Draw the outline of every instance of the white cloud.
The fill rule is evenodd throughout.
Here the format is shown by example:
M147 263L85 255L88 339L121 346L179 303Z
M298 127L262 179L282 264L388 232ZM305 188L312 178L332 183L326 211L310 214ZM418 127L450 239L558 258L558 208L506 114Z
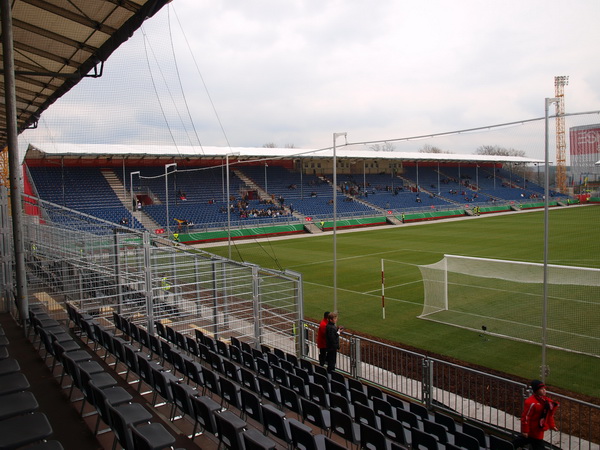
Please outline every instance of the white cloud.
M140 31L108 60L103 79L85 81L43 115L50 127L57 123L68 123L67 129L78 129L79 122L86 132L57 131L63 139L113 142L119 139L185 144L198 138L203 145L225 145L221 124L232 146L259 146L267 142L308 147L328 147L333 132L347 131L350 141L386 139L470 128L544 116L544 97L554 97L554 75L570 75L570 84L564 89L567 112L600 110L600 64L595 49L600 37L597 21L600 9L598 0L576 0L568 5L557 0L427 1L351 1L275 0L211 2L204 0L176 0L145 24L146 46ZM451 151L472 151L479 145L499 144L527 150L529 156L539 158L544 126L527 126L508 132L504 130L463 138L445 138L444 147ZM586 124L574 120L570 126ZM424 144L416 141L413 150Z

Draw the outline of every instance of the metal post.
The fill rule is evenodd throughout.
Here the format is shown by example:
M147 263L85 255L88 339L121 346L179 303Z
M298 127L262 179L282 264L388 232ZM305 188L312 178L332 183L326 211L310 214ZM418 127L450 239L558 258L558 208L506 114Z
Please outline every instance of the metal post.
M267 171L268 165L265 161L265 191L268 195L268 188Z
M301 199L303 199L303 163L301 159L300 162L300 175L301 193Z
M226 179L227 205L226 203L227 209L227 225L228 247L228 258L230 259L232 258L231 241L231 219L230 212L231 214L230 205L230 189L229 166L229 156L236 156L240 154L236 152L237 153L232 153L226 154Z
M147 329L151 335L154 335L154 294L152 282L152 259L151 250L152 252L151 240L149 232L145 231L143 234L144 272L144 283L146 302Z
M261 281L259 273L258 266L253 265L252 268L253 314L254 341L257 348L260 348L259 344L263 343L261 330L262 324L261 285Z
M231 249L231 223L230 212L231 214L230 207L230 192L229 169L229 153L226 156L226 191L227 195L226 196L227 218L227 226L228 248L228 257L231 261L232 254Z
M337 312L337 165L336 142L337 137L343 136L346 137L348 133L344 132L342 133L334 133L333 136L333 289L334 305L333 310Z
M548 116L549 106L553 103L557 102L558 98L545 98L545 160L544 189L544 250L543 273L543 296L542 319L542 334L541 379L544 383L547 375L546 355L547 335L547 314L548 292L548 249L549 227L549 135Z
M140 171L130 172L130 186L131 206L131 228L134 228L134 210L135 212L137 202L134 201L133 188L132 180L134 174L140 175Z
M169 207L169 203L168 182L168 168L173 166L176 167L178 163L171 163L165 165L165 185L166 207L166 220L167 236L169 239L170 235L170 226Z
M20 322L24 324L28 317L28 301L22 226L23 214L22 204L21 173L18 152L17 111L15 73L11 0L0 0L0 6L2 37L3 57L6 125L10 186L11 193L10 198L12 217L12 225L16 286L16 304L19 310Z
M366 194L367 189L366 186L366 161L367 160L363 159L363 195Z

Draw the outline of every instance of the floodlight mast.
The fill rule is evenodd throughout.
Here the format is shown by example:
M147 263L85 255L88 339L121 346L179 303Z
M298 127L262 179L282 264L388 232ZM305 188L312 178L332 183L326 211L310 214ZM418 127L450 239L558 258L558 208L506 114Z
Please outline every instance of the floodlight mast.
M556 124L556 189L562 193L566 193L567 184L566 183L566 148L565 121L564 86L568 85L569 77L567 76L555 76L555 84Z
M333 305L334 303L333 311L337 311L337 164L336 141L338 137L345 137L347 142L347 132L343 132L339 133L333 133Z

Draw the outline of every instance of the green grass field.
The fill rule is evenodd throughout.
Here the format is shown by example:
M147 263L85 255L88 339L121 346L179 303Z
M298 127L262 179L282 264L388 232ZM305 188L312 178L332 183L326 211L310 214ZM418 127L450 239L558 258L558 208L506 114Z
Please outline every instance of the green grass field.
M505 214L460 220L374 229L337 235L337 308L340 313L340 323L349 329L379 337L530 379L540 377L541 346L492 336L487 340L480 338L477 332L418 318L423 308L423 285L418 265L435 263L447 254L543 263L543 210L520 214ZM303 273L305 317L315 319L333 307L333 236L329 234L304 238L237 243L232 250L233 258L271 268L294 270ZM564 208L550 211L550 232L549 263L600 268L599 206ZM600 358L581 355L564 351L548 349L547 361L550 371L547 382L551 385L600 398L600 386L597 375L600 371ZM386 320L382 319L381 300L381 259L386 259ZM209 248L210 252L227 256L227 246Z

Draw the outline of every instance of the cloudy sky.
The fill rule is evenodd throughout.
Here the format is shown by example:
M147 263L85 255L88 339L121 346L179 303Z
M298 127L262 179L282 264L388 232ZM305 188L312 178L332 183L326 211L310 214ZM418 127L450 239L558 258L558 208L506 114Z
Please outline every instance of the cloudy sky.
M459 1L343 0L231 0L220 2L201 0L175 0L152 19L107 61L102 78L85 80L43 114L38 130L23 133L24 142L157 143L168 145L231 146L293 145L300 148L320 148L331 146L333 132L348 132L348 142L386 140L466 129L544 117L544 98L554 96L554 75L569 75L569 84L564 88L567 113L600 110L600 61L598 57L600 6L599 0L556 1L552 0L463 0ZM530 158L543 156L543 122L471 134L394 144L399 151L417 151L426 144L456 153L472 153L479 145L497 145L524 150ZM597 114L568 119L567 127L600 122Z

